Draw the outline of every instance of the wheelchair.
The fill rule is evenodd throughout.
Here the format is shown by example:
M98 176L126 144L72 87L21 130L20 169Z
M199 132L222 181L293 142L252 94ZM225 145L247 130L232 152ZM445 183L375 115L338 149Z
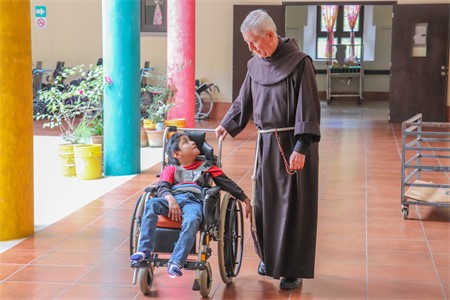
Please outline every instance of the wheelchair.
M230 284L240 271L243 254L244 238L242 203L227 193L223 195L218 186L213 186L206 190L203 202L203 220L198 232L195 243L184 266L184 270L195 270L196 274L192 289L199 291L202 297L208 297L213 282L211 266L207 259L212 255L211 241L217 241L218 261L221 279L226 284ZM170 255L179 236L181 224L163 216L159 216L155 238L155 250L149 259L141 262L132 262L130 267L134 268L133 284L137 283L142 294L149 294L151 290L156 268L161 267L167 267ZM163 142L163 154L161 172L167 163L165 156L167 137L169 133L180 131L186 133L196 144L200 152L199 159L206 159L221 168L221 155L222 139L219 140L218 155L214 155L214 150L205 139L206 133L214 133L213 129L195 129L168 127L165 131ZM138 199L134 208L130 228L130 256L137 251L141 229L141 223L145 205L148 200L156 193L156 185L149 185Z

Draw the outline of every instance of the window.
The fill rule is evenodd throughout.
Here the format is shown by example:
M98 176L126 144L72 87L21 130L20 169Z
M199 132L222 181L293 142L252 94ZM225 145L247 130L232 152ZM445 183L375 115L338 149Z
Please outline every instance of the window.
M141 0L141 32L167 32L167 6L165 0Z
M344 6L339 6L337 17L334 27L334 35L333 44L343 44L350 45L350 27L347 16L347 12L344 10ZM316 53L316 59L326 59L326 57L327 31L324 19L322 15L321 6L317 6L317 11ZM364 6L361 6L358 18L354 30L355 53L357 57L361 58L361 53L364 19L363 21L364 11ZM346 47L346 57L351 56L351 47ZM333 57L335 57L335 47L333 47Z

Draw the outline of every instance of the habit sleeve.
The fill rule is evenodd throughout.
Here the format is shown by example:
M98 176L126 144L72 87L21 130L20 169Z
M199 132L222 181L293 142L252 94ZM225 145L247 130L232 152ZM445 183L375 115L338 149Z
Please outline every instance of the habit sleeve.
M300 78L296 79L300 82L300 88L296 114L295 131L295 135L297 142L294 148L295 151L305 155L311 143L320 142L320 130L319 126L320 122L320 106L316 105L320 102L318 98L318 91L315 79L315 71L311 59L307 56L299 65L300 72L298 74Z
M247 72L246 76L242 85L238 96L232 104L230 108L225 116L222 121L221 124L232 137L234 137L240 133L245 127L249 121L253 113L252 97L251 90L251 78Z

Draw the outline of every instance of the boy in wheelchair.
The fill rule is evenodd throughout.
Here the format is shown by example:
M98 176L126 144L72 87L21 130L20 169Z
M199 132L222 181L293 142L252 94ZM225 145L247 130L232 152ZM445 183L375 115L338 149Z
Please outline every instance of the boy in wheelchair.
M180 235L168 263L168 272L171 277L177 277L182 276L182 270L189 252L195 242L196 234L203 218L203 206L204 189L209 187L207 176L211 177L215 184L238 199L245 202L245 213L247 219L251 214L251 208L249 199L238 185L223 173L221 169L210 162L196 159L200 153L195 142L190 140L186 133L175 133L167 143L166 152L169 164L163 170L156 188L156 197L149 199L146 203L142 221L142 229L137 252L130 256L131 261L139 262L149 259L155 247L155 232L158 219L158 215L164 215L175 221L182 221Z

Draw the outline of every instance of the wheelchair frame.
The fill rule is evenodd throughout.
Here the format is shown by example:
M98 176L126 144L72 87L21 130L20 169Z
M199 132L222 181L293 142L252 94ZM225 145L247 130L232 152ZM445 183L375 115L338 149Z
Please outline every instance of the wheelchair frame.
M198 242L193 246L198 250L189 254L197 254L197 259L193 260L189 256L183 267L187 270L197 270L192 290L198 290L203 297L208 297L212 284L212 273L211 266L208 260L212 253L210 245L211 241L217 241L219 270L222 281L226 284L230 284L240 271L243 253L244 240L243 215L242 204L226 192L220 202L220 187L216 186L208 189L203 205L204 219L199 229ZM156 267L167 267L169 258L161 258L156 245L155 251L148 260L136 263L132 261L131 265L134 269L133 284L138 283L140 290L143 294L148 294L151 289ZM130 229L130 255L136 252L140 237L142 217L146 202L156 193L156 185L150 185L139 198L134 207ZM208 133L214 133L213 129L177 128L172 126L165 129L163 141L163 152L161 172L166 165L165 156L167 137L168 132L183 131L187 133L196 131ZM218 147L217 166L221 167L221 153L222 141L220 137ZM213 204L213 216L207 214L207 210L212 208L209 199L217 197L217 202ZM172 229L179 234L180 229Z

